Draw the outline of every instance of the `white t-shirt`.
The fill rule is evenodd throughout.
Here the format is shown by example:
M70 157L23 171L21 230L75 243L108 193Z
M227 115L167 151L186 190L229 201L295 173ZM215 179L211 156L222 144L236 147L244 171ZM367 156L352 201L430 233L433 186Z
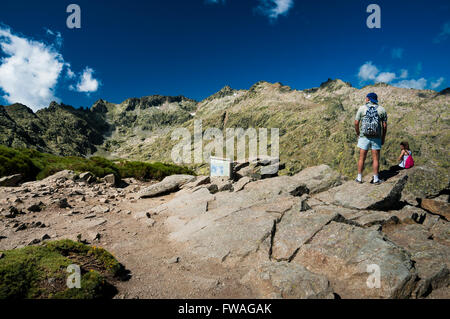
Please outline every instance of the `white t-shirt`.
M399 165L401 168L405 168L406 161L409 156L411 156L412 152L411 151L407 151L409 152L409 155L405 155L404 154L403 159Z

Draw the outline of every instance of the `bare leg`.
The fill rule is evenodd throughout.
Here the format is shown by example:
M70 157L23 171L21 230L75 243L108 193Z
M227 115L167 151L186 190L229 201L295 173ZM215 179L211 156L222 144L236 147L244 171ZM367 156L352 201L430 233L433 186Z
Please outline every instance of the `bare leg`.
M373 166L373 173L374 175L378 175L379 171L379 164L380 154L380 150L372 150Z
M368 151L361 149L360 150L360 154L358 164L358 174L362 174L364 167L365 160L367 155Z

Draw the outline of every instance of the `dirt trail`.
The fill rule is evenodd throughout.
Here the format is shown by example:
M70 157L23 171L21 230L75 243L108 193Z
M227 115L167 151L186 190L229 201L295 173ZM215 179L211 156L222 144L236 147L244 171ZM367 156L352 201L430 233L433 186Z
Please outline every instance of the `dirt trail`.
M168 241L167 237L168 233L164 223L166 216L162 215L151 217L157 222L150 228L134 218L130 214L125 218L119 218L120 223L112 227L106 228L105 239L103 246L121 260L132 274L132 278L128 281L119 283L118 287L120 292L116 298L247 298L252 295L248 289L238 284L238 280L242 275L239 270L231 272L220 265L202 261L186 252L181 245L176 245ZM169 195L160 198L139 200L135 203L122 202L122 207L126 207L133 212L141 212L157 206L166 202L174 196Z
M78 186L71 184L32 188L0 188L0 207L3 215L0 219L0 250L11 249L28 245L34 240L41 240L44 235L50 235L50 240L67 239L76 240L78 233L92 245L103 247L113 254L130 272L131 278L116 285L119 291L115 298L248 298L253 296L251 291L238 283L246 269L226 269L222 265L200 260L179 245L168 242L168 232L164 224L167 217L162 214L151 216L155 223L151 226L135 218L136 213L147 211L168 201L175 195L169 195L151 199L134 199L133 191L114 189L114 192L123 193L123 197L116 196L108 201L110 195L107 187L99 186L105 195L94 195L97 189L90 185L81 185L80 192L86 195L82 200L82 195L66 196ZM27 213L13 218L3 217L11 205ZM29 212L27 208L35 202L41 202L47 206L41 212ZM60 208L53 203L61 198L67 198L71 208ZM96 207L109 208L109 212L94 212ZM46 227L32 227L39 222L44 223ZM21 224L27 225L26 229L16 231ZM97 233L101 235L99 240L93 240ZM144 187L149 184L139 183L139 187ZM49 187L52 194L47 194Z

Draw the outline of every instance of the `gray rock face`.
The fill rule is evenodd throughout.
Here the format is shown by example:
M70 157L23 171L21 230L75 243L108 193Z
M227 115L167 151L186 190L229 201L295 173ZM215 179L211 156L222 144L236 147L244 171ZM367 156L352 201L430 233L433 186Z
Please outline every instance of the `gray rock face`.
M165 194L179 190L181 186L194 180L195 180L195 177L190 175L173 175L165 178L160 182L150 186L146 188L139 192L139 198L148 198L157 196Z
M411 224L395 227L391 227L384 230L390 240L404 248L411 254L411 259L416 262L415 267L417 270L420 280L414 293L416 297L425 297L430 291L445 287L450 284L450 250L449 246L444 245L432 239L432 234L423 226L419 224Z
M120 181L114 174L110 174L104 177L104 181L110 186L114 186L112 187L119 185Z
M400 221L398 217L390 212L376 211L367 211L366 213L361 216L352 220L354 222L363 227L371 227L375 225L378 225L382 226L388 224L398 224Z
M450 246L450 223L441 219L435 223L430 229L430 231L433 237L433 240L444 245L449 246Z
M407 252L390 242L385 240L379 232L372 230L333 221L324 227L306 244L302 245L292 262L298 263L304 266L310 271L324 275L329 279L335 292L343 298L408 298L412 293L417 275ZM371 271L372 264L380 268L380 289L367 284Z
M7 176L0 178L0 186L7 187L17 187L22 179L22 175L20 174L14 174L16 175Z
M209 184L210 182L210 177L208 176L197 176L195 180L191 182L185 184L181 186L181 188L185 189L190 189L195 188L202 185Z
M73 171L69 170L64 170L59 172L58 172L44 179L38 183L36 184L42 184L47 185L54 182L59 181L75 180L76 175Z
M233 191L236 192L237 192L243 189L245 186L246 185L252 181L251 178L247 177L242 177L244 178L238 179L240 180L236 182L233 187Z
M239 260L257 251L263 242L271 236L275 223L283 214L295 205L298 198L283 196L267 199L264 194L251 192L244 190L236 193L222 192L213 195L204 187L190 194L186 194L176 197L165 205L164 214L169 214L166 223L170 232L169 238L174 241L186 243L192 253L207 259L214 259L220 262L226 259ZM269 252L267 247L266 257L268 260Z
M79 175L80 180L84 181L88 183L92 183L95 179L94 175L92 173L88 172L84 172Z
M368 183L358 184L354 181L349 181L339 186L318 194L314 197L325 203L332 204L348 208L351 208L367 210L389 210L398 206L402 191L407 181L408 176L399 174L399 176L393 177L379 185L375 185Z
M343 179L339 173L333 170L327 165L319 165L321 166L310 167L303 170L297 174L293 176L293 178L302 182L306 185L309 190L309 194L318 193L337 186L341 185Z
M309 241L316 233L333 220L337 220L344 217L335 212L310 210L305 212L301 212L295 209L292 209L284 214L283 218L276 226L276 232L273 239L272 254L272 258L279 260L288 260L290 261L301 246Z
M220 177L213 177L211 180L211 184L217 186L217 190L218 192L227 191L231 191L233 188L232 181L226 178Z
M193 253L207 259L222 261L229 257L242 258L257 250L259 246L271 233L276 219L279 215L275 213L268 213L262 208L238 208L232 204L224 207L220 204L226 204L227 199L223 199L216 203L214 201L215 196L211 195L205 187L189 196L182 196L178 197L167 204L168 214L171 215L166 222L171 232L169 238L178 242L187 243ZM216 197L223 194L232 194L234 193L217 193ZM210 207L209 202L214 202L214 207Z
M285 195L300 196L304 194L310 192L306 186L303 182L299 181L288 176L280 176L272 178L253 182L246 185L244 189L255 194L255 196L263 197L278 196L283 194Z
M272 174L268 175L262 173L262 166L258 166L257 164L250 164L250 165L239 170L236 174L238 178L243 177L248 177L252 179L253 180L258 180L269 177L273 177Z
M448 220L450 220L450 203L446 203L446 202L429 199L422 199L421 202L421 207L426 210L434 214L439 215L447 219Z
M248 162L235 163L233 170L233 174L236 180L237 180L243 177L248 177L254 180L258 180L278 176L278 171L284 168L286 166L279 162L279 158L268 157L259 158L253 159Z
M269 262L263 264L259 267L251 270L247 275L242 278L241 282L251 286L259 292L259 298L278 298L311 299L334 299L334 295L329 283L328 279L324 276L312 273L303 266L286 262Z

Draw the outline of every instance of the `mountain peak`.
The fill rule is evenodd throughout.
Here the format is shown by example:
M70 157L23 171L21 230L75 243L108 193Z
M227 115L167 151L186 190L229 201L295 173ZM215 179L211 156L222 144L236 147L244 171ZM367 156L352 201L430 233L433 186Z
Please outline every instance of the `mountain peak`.
M226 85L220 90L214 94L208 97L206 100L218 99L234 94L236 90L235 90L228 85Z
M24 112L32 114L34 114L34 111L33 113L32 109L25 105L20 103L15 103L8 106L5 106L5 109L9 110L7 111L20 112Z
M342 81L343 80L337 79L333 79L329 78L328 80L322 83L321 82L320 88L324 88L336 90L341 88L344 87L352 87L351 83Z
M99 99L94 103L90 109L91 112L104 113L106 113L108 110L106 104L107 102L102 99Z
M49 111L53 111L57 109L60 109L72 111L75 110L73 106L68 105L61 103L55 102L57 101L52 101L47 109L45 108L38 111L38 112L47 110Z

